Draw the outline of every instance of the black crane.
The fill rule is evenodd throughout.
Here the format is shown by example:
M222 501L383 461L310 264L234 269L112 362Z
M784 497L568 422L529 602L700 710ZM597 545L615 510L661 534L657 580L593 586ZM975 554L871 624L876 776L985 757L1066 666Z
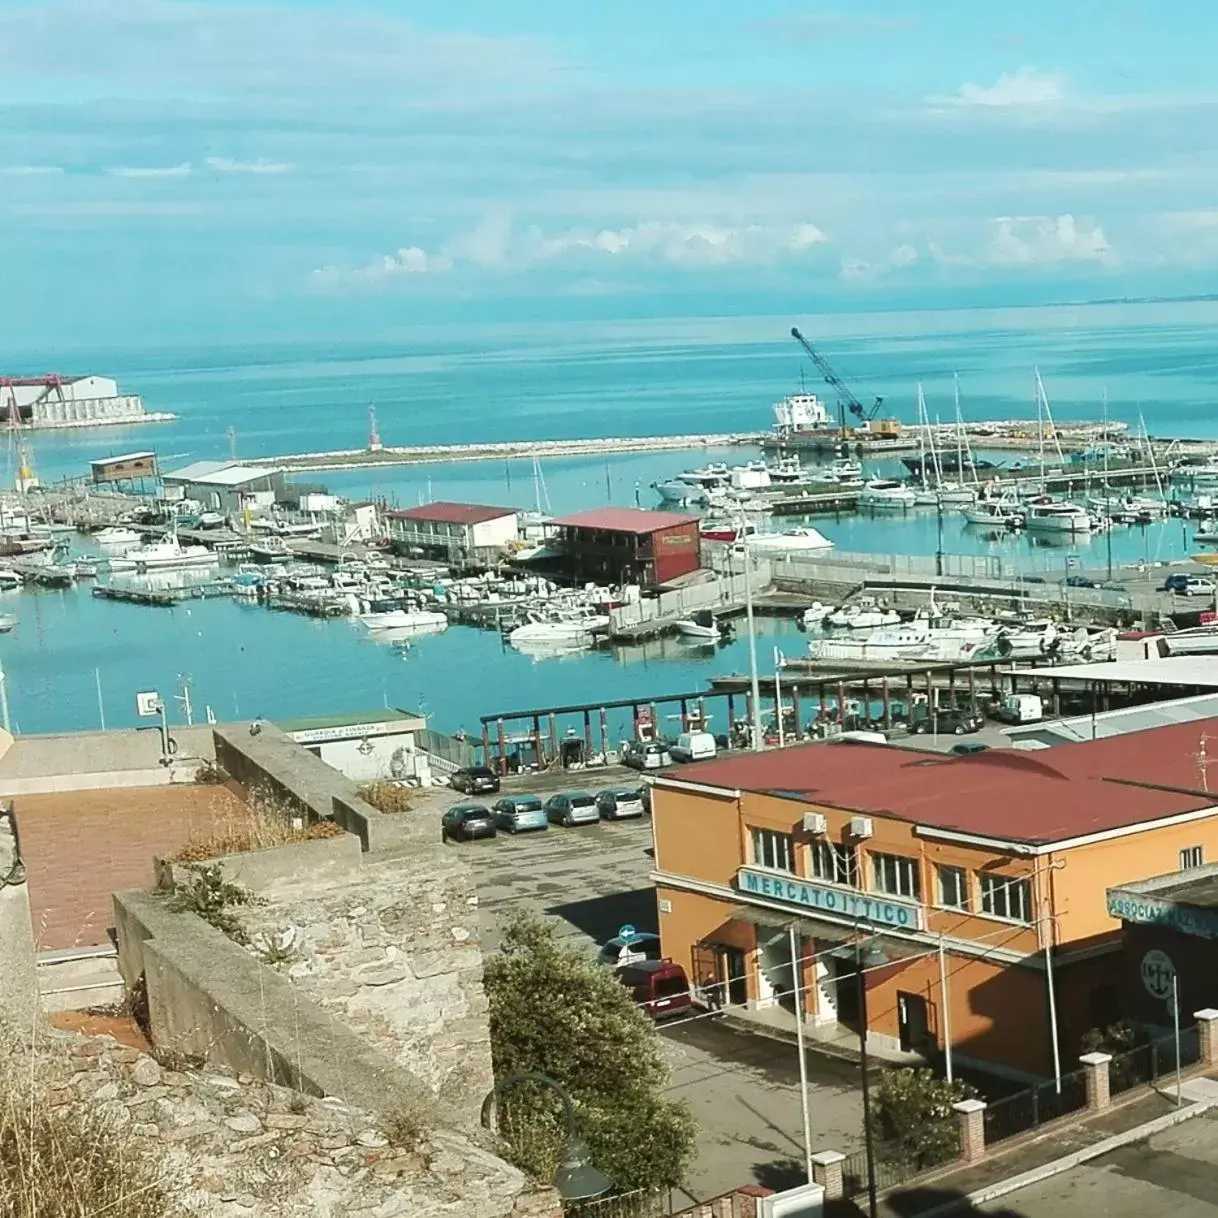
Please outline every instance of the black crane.
M822 375L825 381L834 388L838 395L842 431L846 431L845 416L846 409L861 421L869 422L875 419L883 405L883 397L877 396L871 409L864 407L849 387L845 384L825 358L815 349L796 327L792 327L791 334L801 345Z

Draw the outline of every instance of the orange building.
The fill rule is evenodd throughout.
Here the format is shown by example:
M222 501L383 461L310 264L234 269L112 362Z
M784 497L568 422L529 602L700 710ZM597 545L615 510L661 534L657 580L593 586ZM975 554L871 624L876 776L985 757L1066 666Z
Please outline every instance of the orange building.
M752 1010L794 1006L796 972L805 1025L815 1035L831 1036L857 1024L861 960L870 1042L876 1049L934 1054L950 1043L954 1061L1022 1079L1073 1069L1081 1034L1119 1018L1120 921L1107 911L1106 889L1145 876L1218 860L1218 809L1205 772L1204 734L1213 722L1172 726L1035 753L1000 749L959 757L860 743L815 744L706 763L658 777L652 797L659 924L665 953L683 964L704 999Z

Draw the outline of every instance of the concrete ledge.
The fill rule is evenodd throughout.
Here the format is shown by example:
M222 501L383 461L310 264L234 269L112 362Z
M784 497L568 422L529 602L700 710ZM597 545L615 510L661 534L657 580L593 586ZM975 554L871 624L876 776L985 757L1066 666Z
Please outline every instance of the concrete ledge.
M146 984L151 1039L158 1049L220 1061L233 1069L316 1095L334 1095L366 1111L389 1115L406 1107L430 1124L447 1124L436 1119L434 1096L415 1078L333 1016L300 994L290 983L194 914L170 912L163 899L140 890L114 895L115 920L119 943L119 968L129 988L142 976Z
M360 840L348 832L338 836L290 843L260 850L222 855L203 863L217 865L228 881L259 893L268 894L301 884L324 884L354 876L360 870L362 852ZM158 856L154 861L157 888L167 889L184 882L189 871L199 864L172 861Z

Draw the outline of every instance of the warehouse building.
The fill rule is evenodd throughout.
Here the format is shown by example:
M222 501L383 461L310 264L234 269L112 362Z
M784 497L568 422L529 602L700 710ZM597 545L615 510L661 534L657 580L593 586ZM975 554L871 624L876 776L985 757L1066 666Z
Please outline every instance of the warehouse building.
M50 374L36 377L0 377L0 423L25 424L35 427L60 427L112 422L142 422L146 417L143 403L138 395L120 393L117 382L112 378L97 376L65 376Z
M694 515L637 509L606 507L579 512L553 520L565 574L576 582L593 582L612 585L639 585L645 588L660 586L697 571L701 566L701 543L698 518Z
M232 515L244 510L270 507L283 492L283 476L281 472L267 467L247 466L234 461L200 461L163 475L166 499L188 499L200 503L204 509Z
M1047 1077L1075 1058L1083 1034L1120 1017L1121 920L1110 911L1108 889L1218 856L1218 806L1194 760L1213 719L1033 753L1001 749L958 757L859 743L815 744L706 763L660 776L652 795L657 896L664 953L681 962L706 1001L721 1001L766 1022L793 1020L793 993L798 979L807 1029L826 1040L857 1033L860 998L865 998L868 1042L880 1051L936 1057L950 1046L955 1062L1018 1079Z

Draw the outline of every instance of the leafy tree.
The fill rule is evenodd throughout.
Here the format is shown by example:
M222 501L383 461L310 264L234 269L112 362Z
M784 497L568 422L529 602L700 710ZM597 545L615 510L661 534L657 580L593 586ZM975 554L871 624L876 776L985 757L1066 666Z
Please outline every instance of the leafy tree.
M560 941L555 928L532 913L520 913L507 925L500 954L487 961L485 983L488 996L493 1059L497 1079L532 1071L548 1075L568 1091L575 1106L580 1136L586 1140L594 1163L612 1180L616 1191L679 1185L694 1147L695 1125L685 1106L662 1097L668 1072L654 1027L610 969L600 966L584 952ZM499 1125L507 1158L539 1179L552 1179L565 1135L561 1102L551 1089L524 1084L507 1089L498 1101Z
M882 1157L921 1170L947 1161L959 1154L957 1117L951 1105L977 1094L972 1086L959 1080L950 1082L937 1077L929 1068L907 1069L884 1071L871 1099L874 1127Z

